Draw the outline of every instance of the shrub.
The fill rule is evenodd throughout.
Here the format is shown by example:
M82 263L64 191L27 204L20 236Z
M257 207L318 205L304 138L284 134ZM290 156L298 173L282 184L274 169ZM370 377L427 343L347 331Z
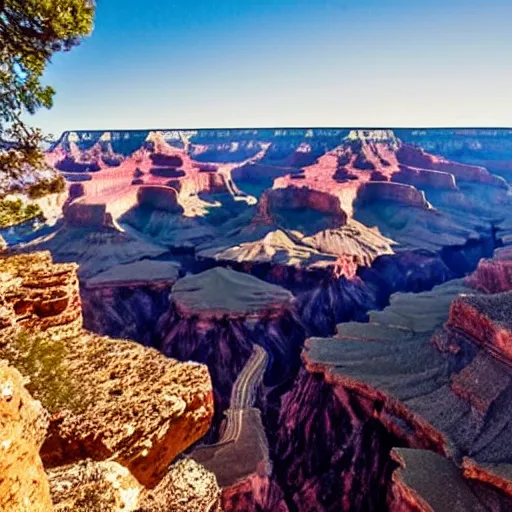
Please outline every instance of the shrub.
M65 342L61 340L52 340L44 333L32 333L24 331L10 339L5 346L0 346L0 358L6 359L24 375L30 379L26 387L33 397L38 400L51 412L67 409L78 412L84 409L87 405L78 385L70 377L68 367L65 360L68 352Z
M22 201L19 199L14 200L4 199L0 201L0 228L5 228L22 223L26 221L43 215L39 206L35 203L31 203L24 207Z

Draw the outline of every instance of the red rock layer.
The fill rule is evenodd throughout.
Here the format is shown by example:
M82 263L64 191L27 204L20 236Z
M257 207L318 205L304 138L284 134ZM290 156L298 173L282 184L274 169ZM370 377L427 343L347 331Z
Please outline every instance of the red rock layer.
M479 183L503 186L504 184L502 180L491 174L483 167L457 163L449 161L441 157L431 155L416 147L406 145L402 145L397 152L398 161L403 164L413 167L446 172L453 174L458 179Z
M512 498L512 481L510 478L510 465L497 465L493 466L492 464L484 465L480 465L474 461L467 457L464 457L462 464L462 469L465 478L483 483L499 490ZM505 472L500 471L501 468L505 469Z
M26 329L39 331L51 328L61 328L63 332L73 332L80 328L82 320L76 264L53 264L50 252L0 257L0 271L6 278L0 282L0 303L2 307L0 315L0 328L18 325Z
M248 512L268 511L277 512L288 512L289 510L282 496L282 492L272 479L267 476L255 474L250 477L243 480L227 488L223 489L222 496L222 508L224 512L237 512L241 511Z
M286 188L270 189L265 191L259 201L257 210L258 220L265 223L279 223L278 219L279 209L290 210L309 210L322 213L328 215L328 223L327 227L337 228L346 224L347 218L345 212L341 209L339 199L334 195L316 190L310 190L300 187L290 186Z
M512 289L512 253L510 248L499 250L493 259L481 259L475 272L466 279L466 283L470 286L479 290L485 293L498 293L510 290Z
M492 175L484 168L455 163L426 153L414 147L403 144L395 138L392 132L383 134L378 131L370 131L366 133L353 131L339 147L323 155L313 164L304 168L302 176L288 175L275 180L274 188L283 188L293 185L337 195L340 200L342 209L350 218L354 213L354 203L358 198L363 201L388 200L413 206L426 207L426 200L415 187L428 187L446 190L457 190L456 179L491 185L504 188L504 181Z
M505 321L495 317L494 311L499 308L508 310L512 301L512 291L481 298L477 302L470 296L457 298L452 304L447 326L468 336L475 342L489 351L496 357L508 364L512 364L512 330L507 312Z

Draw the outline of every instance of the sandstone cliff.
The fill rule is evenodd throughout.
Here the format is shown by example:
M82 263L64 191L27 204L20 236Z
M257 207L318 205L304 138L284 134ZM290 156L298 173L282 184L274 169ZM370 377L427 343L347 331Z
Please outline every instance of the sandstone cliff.
M4 458L9 477L17 480L20 491L13 497L3 493L11 503L16 499L32 500L32 493L40 493L41 506L48 497L48 484L38 476L37 453L42 442L41 455L46 468L52 468L52 496L66 511L65 481L80 479L92 487L97 474L96 494L102 487L118 506L139 488L143 496L167 477L169 464L182 452L205 434L213 414L213 401L210 378L206 367L195 363L180 363L132 342L98 336L83 330L76 268L75 264L54 264L48 252L0 258L0 294L1 310L0 357L9 361L27 377L29 391L50 412L48 432L45 436L45 419L37 420L42 413L21 387L21 376L15 372L5 376L12 381L5 383L6 411L0 417L6 436L6 448L11 440L13 460ZM79 466L60 470L64 466L77 464L87 458L121 464L117 470L115 466L82 471ZM23 464L23 456L33 461L34 474L28 487L20 475L16 460ZM33 432L33 437L25 438L17 454L15 448L21 441L14 439L17 429ZM85 488L75 490L79 501L91 493ZM103 510L99 503L83 510ZM50 510L29 507L25 510Z

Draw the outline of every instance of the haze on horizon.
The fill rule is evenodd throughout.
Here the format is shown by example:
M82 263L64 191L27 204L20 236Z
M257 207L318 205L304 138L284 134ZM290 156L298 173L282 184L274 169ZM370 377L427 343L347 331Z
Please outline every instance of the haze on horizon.
M315 0L171 0L163 2L143 2L139 0L98 0L95 28L92 36L72 52L56 55L44 79L57 90L53 110L40 112L29 121L56 135L67 129L115 129L309 126L410 127L460 126L511 127L510 92L512 88L512 71L508 65L512 48L512 2L508 0Z

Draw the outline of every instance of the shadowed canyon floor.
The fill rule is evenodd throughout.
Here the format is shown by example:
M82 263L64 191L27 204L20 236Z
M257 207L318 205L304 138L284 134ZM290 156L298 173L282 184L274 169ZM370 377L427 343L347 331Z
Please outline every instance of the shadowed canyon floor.
M322 512L349 511L506 511L512 509L512 444L509 421L511 388L512 205L506 161L512 161L512 135L506 133L399 130L294 130L67 132L48 150L47 161L68 179L68 198L56 223L39 234L28 231L6 238L10 257L3 260L0 326L5 334L0 354L23 374L37 371L19 354L47 355L32 339L19 338L20 332L52 334L63 373L92 394L70 413L60 403L69 396L46 397L55 380L27 384L28 391L51 413L47 433L34 436L22 457L37 457L38 449L49 478L49 491L42 472L38 478L42 485L29 488L19 480L29 498L35 491L53 499L57 510L161 510L160 505L179 511L180 491L188 495L187 510ZM84 508L84 496L93 493L100 506ZM69 482L82 482L77 493L69 493Z

